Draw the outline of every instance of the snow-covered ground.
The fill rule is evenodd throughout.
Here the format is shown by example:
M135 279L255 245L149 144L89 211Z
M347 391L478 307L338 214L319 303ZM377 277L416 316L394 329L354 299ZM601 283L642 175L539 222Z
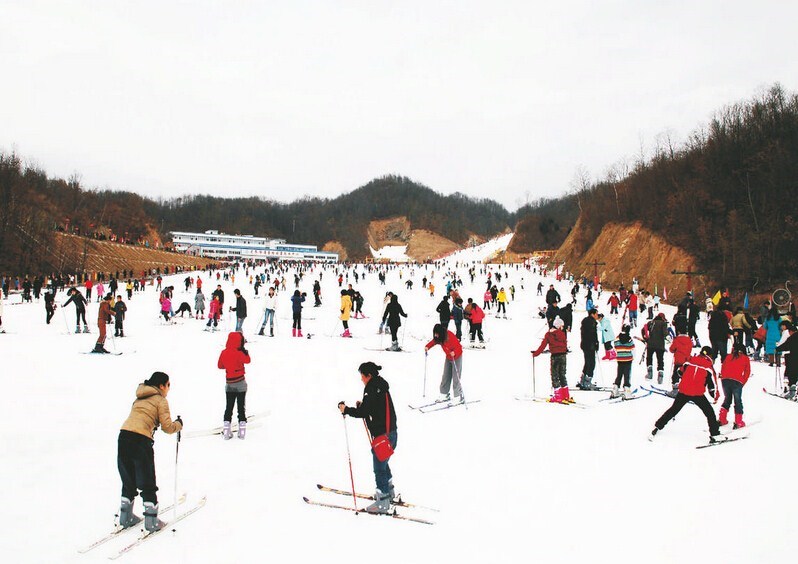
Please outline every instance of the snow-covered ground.
M375 249L369 246L372 257L376 259L383 259L398 262L408 262L411 260L406 253L407 249L407 245L394 245L390 246L385 246L378 249Z
M459 250L447 256L446 259L452 261L458 261L467 263L484 261L492 256L498 251L506 249L513 237L513 233L508 233L492 239L491 239L480 245Z
M183 438L175 467L175 437L156 433L156 463L162 504L172 500L177 471L178 490L189 492L187 505L207 494L206 508L122 558L129 562L423 562L791 562L795 516L793 472L798 434L798 406L761 393L774 385L774 370L758 362L744 394L746 420L762 422L750 428L750 439L696 451L709 438L702 414L691 404L651 443L646 440L656 418L672 403L661 395L615 405L599 402L606 394L573 392L589 409L514 400L531 391L534 372L538 395L548 393L548 357L543 355L533 364L529 351L539 343L546 326L535 314L543 299L534 294L539 277L516 267L502 268L502 285L516 287L516 299L508 305L509 320L485 319L489 350L464 352L463 383L467 397L480 403L424 415L407 407L435 397L444 358L438 346L424 359L423 346L437 317L434 311L445 285L441 270L405 267L389 270L386 287L372 273L355 285L365 296L366 319L350 321L354 339L340 339L339 290L333 270L324 271L322 308L305 307L304 330L312 339L291 338L288 292L282 293L276 338L255 337L260 302L240 272L237 280L252 312L244 327L253 363L247 367L249 413L269 412L262 426L252 426L246 439ZM0 476L4 485L0 551L6 562L101 562L137 535L132 531L84 556L76 552L112 527L121 489L116 467L117 430L127 416L137 384L159 369L171 375L170 407L185 420L187 432L220 425L224 406L224 375L215 365L231 324L226 312L221 333L203 333L203 322L187 318L168 326L158 319L157 291L150 286L130 301L124 339L107 343L124 355L86 355L96 339L96 302L89 309L92 335L73 334L74 309L58 310L51 326L45 325L44 303L5 306L0 347L5 385ZM431 526L305 505L302 496L348 505L350 498L316 491L316 483L349 489L345 428L348 432L356 490L370 493L374 487L369 450L361 421L341 417L335 404L344 399L350 405L363 395L357 366L368 359L382 365L397 408L399 442L391 464L396 485L406 500L439 508L439 513L405 509L400 512L433 519ZM388 346L388 338L376 334L385 290L395 290L409 315L400 337L409 354L368 350ZM583 365L578 346L578 311L568 359L568 380L575 385ZM463 268L464 296L479 299L486 285L481 273L472 285ZM608 385L616 372L614 362L601 362L595 380ZM166 279L176 286L175 305L193 298L183 291L182 275ZM424 274L439 288L433 298L420 286ZM643 383L644 370L635 360L632 379L635 386ZM309 292L318 270L305 278L300 288ZM223 283L229 305L234 285ZM203 275L207 295L216 285ZM707 328L703 319L698 330L705 341ZM415 280L412 292L405 289L408 276ZM558 283L560 294L568 295L567 284ZM598 303L606 311L607 292Z

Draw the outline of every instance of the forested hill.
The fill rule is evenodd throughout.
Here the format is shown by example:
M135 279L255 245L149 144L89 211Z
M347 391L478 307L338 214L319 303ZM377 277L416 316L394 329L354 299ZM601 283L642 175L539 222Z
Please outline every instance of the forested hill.
M639 221L671 244L686 250L709 277L725 287L749 290L759 282L761 289L798 276L798 103L798 95L786 92L777 85L749 101L729 106L719 111L707 126L699 128L682 146L661 145L656 148L652 157L624 175L615 171L596 183L586 185L575 194L580 211L578 252L584 255L607 223L629 223Z
M228 233L242 233L263 234L321 246L328 241L338 241L345 247L350 258L365 258L369 252L366 236L369 221L397 216L406 216L414 229L427 229L463 245L472 234L484 238L491 237L512 226L513 216L501 205L490 199L473 199L460 194L445 196L406 178L398 176L386 176L372 181L362 187L334 199L304 198L285 205L256 198L229 199L206 196L191 196L167 201L151 208L149 213L155 217L162 217L167 230L202 230L215 227Z

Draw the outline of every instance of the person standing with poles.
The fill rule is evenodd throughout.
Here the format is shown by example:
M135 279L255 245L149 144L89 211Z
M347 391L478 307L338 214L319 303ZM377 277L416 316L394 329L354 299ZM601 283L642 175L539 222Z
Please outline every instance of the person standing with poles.
M342 401L337 404L342 415L364 419L372 448L373 468L376 484L375 501L364 510L370 513L389 513L392 500L396 497L389 462L397 443L397 429L396 414L390 393L388 382L378 374L382 367L370 361L361 364L358 369L364 386L363 400L356 402L356 407L349 407Z
M566 376L567 364L567 335L564 329L564 322L559 317L554 320L552 328L546 333L538 349L532 352L533 358L533 370L534 368L534 359L538 356L548 347L550 352L550 370L553 394L549 401L553 403L568 403L572 402L570 395Z
M453 333L444 328L443 324L436 324L433 329L433 339L425 345L425 356L433 346L440 345L446 355L440 388L440 395L435 403L441 403L450 401L450 387L455 397L454 404L460 404L465 403L461 384L462 364L462 346Z
M401 317L407 317L407 315L398 301L398 295L392 294L389 302L384 311L381 326L386 326L390 329L392 342L391 347L385 350L394 351L401 351L398 341L398 329L401 325Z
M104 296L100 305L98 312L98 324L99 336L92 353L110 353L103 347L106 339L106 327L109 322L110 324L111 319L116 317L115 313L111 308L110 302L113 296L109 293Z
M74 303L76 315L76 326L75 333L80 333L80 323L82 319L84 327L83 333L89 333L89 330L85 315L86 311L87 300L83 296L74 286L69 290L70 298L61 306L64 308L71 303Z
M225 388L226 398L226 406L223 418L223 437L226 441L232 438L231 426L233 406L237 404L238 418L238 439L244 439L245 435L247 419L246 420L245 404L247 385L245 378L245 364L249 364L251 360L245 345L245 338L241 332L234 331L229 333L225 349L221 352L217 364L217 368L225 370L226 376L226 384Z
M597 332L598 328L598 313L596 309L590 309L587 316L582 320L580 328L581 340L580 348L582 349L584 360L584 365L582 373L581 380L576 386L582 390L595 390L599 388L592 381L596 364L597 353L599 348Z
M153 448L154 440L153 435L159 426L167 435L182 431L183 423L179 416L173 421L171 417L167 397L170 387L169 376L162 372L154 372L149 379L138 385L130 414L122 426L119 434L117 464L122 484L122 492L119 525L125 529L137 524L142 519L133 513L133 505L136 495L140 490L144 508L145 529L150 532L159 530L164 524L158 517L158 509L157 490Z

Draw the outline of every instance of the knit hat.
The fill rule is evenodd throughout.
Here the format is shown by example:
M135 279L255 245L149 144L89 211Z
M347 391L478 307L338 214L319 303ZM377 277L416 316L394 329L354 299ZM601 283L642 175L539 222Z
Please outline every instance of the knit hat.
M564 326L564 322L560 317L556 317L553 322L553 327L558 329L562 329Z

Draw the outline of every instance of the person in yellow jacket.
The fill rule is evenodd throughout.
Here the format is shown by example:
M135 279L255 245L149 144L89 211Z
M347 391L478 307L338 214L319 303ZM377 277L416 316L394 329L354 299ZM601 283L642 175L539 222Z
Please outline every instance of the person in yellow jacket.
M348 325L352 308L352 299L346 290L341 290L341 296L340 319L342 320L344 331L341 335L341 337L352 337Z
M507 316L506 311L507 296L504 288L501 288L497 294L498 308L496 315L498 317L503 314L503 316L506 320Z
M169 406L166 398L170 389L169 376L162 372L154 372L150 378L139 385L136 391L136 399L133 403L130 414L122 426L118 438L118 453L117 464L122 483L122 493L119 526L126 528L136 525L142 519L133 513L133 503L140 489L144 506L145 528L149 531L157 531L165 524L158 519L158 501L153 448L155 431L160 426L165 433L172 434L182 430L183 422L179 416L174 422L171 418Z

